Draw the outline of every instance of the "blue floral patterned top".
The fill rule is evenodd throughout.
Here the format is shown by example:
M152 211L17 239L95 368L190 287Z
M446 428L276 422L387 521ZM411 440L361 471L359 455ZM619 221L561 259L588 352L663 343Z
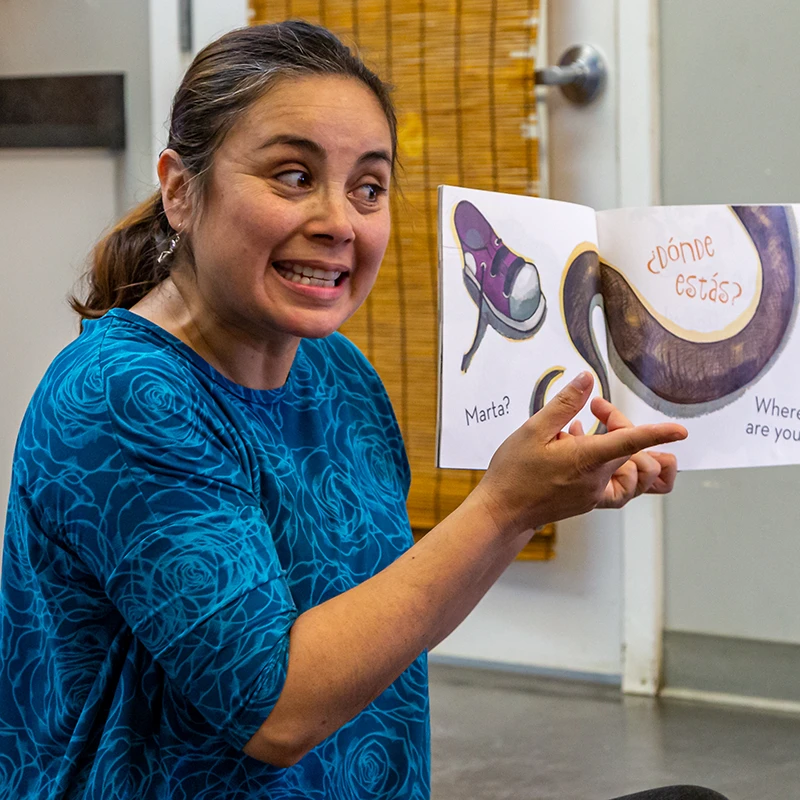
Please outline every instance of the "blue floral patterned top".
M298 614L358 584L393 562L412 542L405 505L410 476L401 437L388 399L376 374L356 348L341 335L302 341L286 385L274 391L251 390L229 381L169 333L130 312L115 309L93 323L52 363L26 414L17 445L5 539L0 614L0 798L20 800L155 798L207 799L282 798L424 798L429 796L429 738L426 664L424 654L369 707L289 769L274 768L242 754L241 749L266 718L281 692L287 668L289 630Z

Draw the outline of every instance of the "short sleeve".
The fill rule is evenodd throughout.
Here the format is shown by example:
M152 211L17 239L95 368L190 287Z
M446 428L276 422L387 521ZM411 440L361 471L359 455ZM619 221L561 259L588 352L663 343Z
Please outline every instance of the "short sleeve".
M288 662L288 635L297 613L254 487L253 463L248 459L247 445L225 408L194 375L161 354L124 362L112 358L104 368L104 396L112 449L104 487L98 487L106 521L111 514L114 530L95 547L96 571L107 593L135 635L149 651L175 686L233 747L242 748L271 711L282 690Z

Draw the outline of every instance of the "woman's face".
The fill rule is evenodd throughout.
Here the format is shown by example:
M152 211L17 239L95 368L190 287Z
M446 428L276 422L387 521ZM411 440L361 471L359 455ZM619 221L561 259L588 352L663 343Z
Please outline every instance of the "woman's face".
M253 338L278 344L301 337L322 337L336 330L362 304L374 283L388 241L390 226L388 193L392 160L390 126L373 92L358 80L337 76L312 76L280 81L236 123L216 153L201 211L192 215L188 231L194 256L196 288L203 308L218 323Z

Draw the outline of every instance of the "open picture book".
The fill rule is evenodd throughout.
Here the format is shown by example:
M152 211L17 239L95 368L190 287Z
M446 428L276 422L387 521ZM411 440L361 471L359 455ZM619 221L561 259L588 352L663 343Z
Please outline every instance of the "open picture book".
M800 334L796 331L799 205L656 207L602 211L564 202L444 186L439 189L440 352L438 467L484 470L500 443L581 371L589 370L595 377L595 394L611 399L635 424L675 420L689 429L688 440L669 446L683 470L800 464ZM602 433L587 405L579 417L587 432Z

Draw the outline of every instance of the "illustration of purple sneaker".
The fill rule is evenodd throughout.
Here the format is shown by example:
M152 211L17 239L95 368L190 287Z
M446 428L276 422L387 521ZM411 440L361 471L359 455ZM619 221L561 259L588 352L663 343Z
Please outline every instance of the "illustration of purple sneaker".
M463 279L470 296L479 309L479 317L473 344L462 359L461 370L466 372L489 324L505 338L517 340L529 338L539 330L546 316L546 302L541 290L539 274L535 265L510 250L497 235L482 213L469 201L460 201L454 210L454 224L464 257Z

